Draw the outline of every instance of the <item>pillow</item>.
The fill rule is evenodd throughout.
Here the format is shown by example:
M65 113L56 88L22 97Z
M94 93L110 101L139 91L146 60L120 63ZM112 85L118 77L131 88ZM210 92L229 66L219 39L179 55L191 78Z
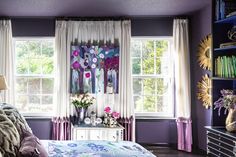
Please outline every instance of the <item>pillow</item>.
M23 132L24 137L22 141L21 140L21 145L19 151L19 156L22 157L47 157L48 155L45 149L38 138L30 132L25 130Z

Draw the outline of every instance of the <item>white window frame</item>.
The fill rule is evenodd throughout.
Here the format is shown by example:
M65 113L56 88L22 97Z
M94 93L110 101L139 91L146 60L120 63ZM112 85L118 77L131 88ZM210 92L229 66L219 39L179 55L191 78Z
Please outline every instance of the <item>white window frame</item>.
M42 37L38 36L36 37L13 37L13 46L14 64L14 84L16 84L16 78L18 77L22 77L39 78L53 78L55 83L55 78L56 62L55 57L56 59L55 44L55 37ZM26 40L32 41L45 40L49 40L53 41L54 47L54 71L52 75L45 75L43 76L39 74L30 74L32 75L26 74L28 75L21 74L17 74L15 70L17 65L16 62L17 62L15 58L16 54L15 49L16 41L24 41ZM53 89L53 108L54 108L53 112L47 113L42 113L38 112L38 113L21 112L21 113L24 117L28 118L32 117L32 118L36 117L41 118L39 117L46 118L50 118L54 116L55 116L56 111L56 107L54 99L55 95L55 90L54 92L55 87ZM16 86L14 90L14 95L22 95L16 93ZM34 95L39 95L43 96L43 94L36 94ZM24 95L28 96L28 94L21 94ZM45 94L48 95L52 95L50 94ZM42 86L42 84L39 85ZM55 84L53 85L55 86ZM41 99L39 100L41 101ZM41 102L39 103L41 104Z
M172 95L170 102L170 103L172 107L170 110L172 110L168 113L160 112L135 112L135 115L136 119L174 119L175 117L174 110L175 112L174 98L175 100L174 94L175 96L174 77L174 65L173 48L173 37L169 36L161 36L157 37L151 36L138 36L134 37L131 37L131 41L132 39L145 40L168 40L170 44L169 48L169 52L171 57L170 67L170 71L172 71L169 78L171 79L170 85L170 89L172 89L170 92ZM132 74L132 81L134 77L135 78L163 78L163 76L157 74L145 75L138 75ZM141 58L140 66L141 64L141 74L143 69L142 66L142 56ZM135 95L133 92L133 97L136 96L143 96L142 94L138 95ZM155 94L152 95L157 95L157 89L155 89ZM133 59L134 58L136 58L131 56L131 64ZM154 65L156 65L156 60L157 59L154 59ZM159 58L157 57L156 57L156 53L154 53L154 58L155 58ZM156 72L156 66L154 68L155 74ZM142 85L142 92L143 90L143 83ZM134 102L133 100L133 105L135 106ZM141 51L141 57L142 55L142 53ZM132 68L131 71L132 73Z

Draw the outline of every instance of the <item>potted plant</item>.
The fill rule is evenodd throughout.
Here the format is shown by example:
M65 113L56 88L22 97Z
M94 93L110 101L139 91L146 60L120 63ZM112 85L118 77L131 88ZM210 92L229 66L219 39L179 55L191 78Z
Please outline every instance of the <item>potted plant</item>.
M222 97L221 97L215 102L214 103L215 107L214 109L218 108L218 113L220 116L220 112L222 108L225 108L225 115L228 110L228 113L225 124L226 124L226 130L230 132L236 132L236 96L233 91L234 90L226 90L222 89L221 92Z
M72 103L74 106L76 110L77 114L79 118L79 122L82 122L84 119L86 115L88 107L94 103L95 98L91 96L87 93L83 94L79 94L74 97L72 97Z

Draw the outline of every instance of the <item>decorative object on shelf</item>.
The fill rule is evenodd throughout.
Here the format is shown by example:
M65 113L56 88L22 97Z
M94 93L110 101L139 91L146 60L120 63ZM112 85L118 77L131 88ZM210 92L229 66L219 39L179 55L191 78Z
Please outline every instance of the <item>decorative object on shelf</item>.
M71 52L71 93L86 93L84 92L93 93L118 93L118 83L119 61L119 46L113 44L107 45L100 45L82 44L80 45L71 47L72 51Z
M199 82L197 84L198 89L197 98L203 102L203 106L207 109L212 106L211 99L212 98L211 95L211 81L207 74L206 73L203 77L202 75L202 80Z
M97 124L101 124L102 123L102 119L98 117L97 119L96 114L93 110L90 114L90 118L88 117L85 118L84 121L85 124L90 125L91 123L91 126L96 126Z
M206 70L211 70L211 47L212 39L212 35L207 35L207 36L203 38L203 41L202 39L199 45L197 57L198 57L198 61L200 66L201 67Z
M228 31L227 35L228 33L228 39L232 41L230 42L222 43L220 44L220 48L227 48L231 47L236 46L236 26L235 25Z
M221 43L220 45L220 48L229 48L235 46L236 46L236 42L229 42L225 43Z
M90 118L88 117L87 116L84 120L84 123L87 125L89 125L91 122Z
M225 115L228 110L228 113L225 124L226 126L226 130L230 132L236 132L236 95L235 95L233 90L226 90L224 89L220 91L222 96L215 102L214 101L215 108L213 109L217 109L218 107L218 115L220 116L221 109L224 108L225 108L224 114L225 112Z
M90 115L91 124L92 126L96 126L96 118L97 120L96 114L93 110Z
M114 111L112 112L110 107L109 106L105 108L104 111L105 112L103 124L105 125L103 126L110 127L116 127L118 123L117 124L117 120L120 116L120 115L119 113Z
M228 38L233 41L236 41L236 26L233 26L228 32Z
M74 106L76 110L77 114L77 115L79 118L79 123L83 122L85 117L87 116L87 111L88 107L94 103L95 98L91 96L87 93L83 94L79 94L74 97L72 97L72 103Z

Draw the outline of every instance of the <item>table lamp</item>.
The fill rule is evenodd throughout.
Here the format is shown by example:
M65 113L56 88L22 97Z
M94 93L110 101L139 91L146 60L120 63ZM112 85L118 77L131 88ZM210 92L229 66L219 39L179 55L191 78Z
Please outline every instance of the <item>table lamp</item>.
M0 100L3 101L2 96L1 90L2 91L3 90L7 90L7 85L5 77L2 75L0 75L0 97L1 99Z

